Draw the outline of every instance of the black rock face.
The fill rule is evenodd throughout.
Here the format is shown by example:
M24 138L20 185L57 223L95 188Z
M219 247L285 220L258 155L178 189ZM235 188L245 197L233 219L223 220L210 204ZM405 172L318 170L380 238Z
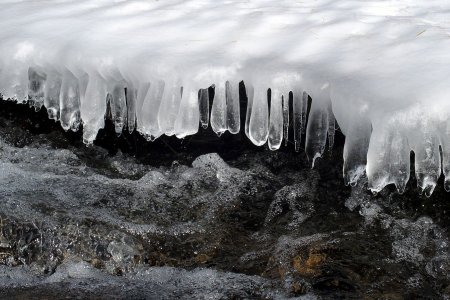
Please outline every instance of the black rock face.
M116 135L109 121L92 147L82 145L80 133L64 132L56 122L48 119L44 108L38 112L26 106L0 100L0 298L48 299L53 298L140 299L205 298L223 299L295 297L302 296L306 299L326 298L385 299L450 298L449 197L440 183L430 199L419 195L413 179L402 196L389 187L376 196L368 192L363 178L357 187L344 187L342 176L342 158L343 136L338 133L334 151L318 161L312 170L303 151L296 153L291 144L273 153L264 147L257 148L241 135L224 135L218 138L209 128L183 140L165 137L150 143L135 132Z

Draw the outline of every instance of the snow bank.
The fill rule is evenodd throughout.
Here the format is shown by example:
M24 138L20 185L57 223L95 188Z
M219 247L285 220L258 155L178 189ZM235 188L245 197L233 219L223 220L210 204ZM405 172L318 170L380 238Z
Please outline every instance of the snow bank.
M38 108L45 104L51 118L59 120L64 129L76 130L82 122L84 141L89 144L95 139L97 131L104 126L104 114L109 100L117 134L125 127L131 130L135 128L152 140L164 134L181 138L196 133L200 124L206 126L210 123L214 131L220 134L226 131L236 133L242 128L255 145L269 144L270 149L278 149L287 132L289 91L293 92L293 119L296 148L300 145L301 133L305 128L305 106L308 94L313 98L306 134L306 152L311 159L322 156L328 138L331 145L335 128L334 116L346 136L344 174L347 183L355 184L366 168L370 188L375 192L393 182L401 193L409 177L409 152L415 151L415 168L419 186L430 196L442 171L446 177L446 189L450 190L450 87L446 81L450 76L450 2L443 0L418 1L398 0L333 0L302 1L282 0L217 1L213 0L121 1L92 0L24 1L5 0L0 6L0 93L6 98L30 102ZM239 124L239 83L243 79L249 100L245 124ZM215 85L215 94L210 117L207 87ZM268 104L268 87L271 95L270 108Z

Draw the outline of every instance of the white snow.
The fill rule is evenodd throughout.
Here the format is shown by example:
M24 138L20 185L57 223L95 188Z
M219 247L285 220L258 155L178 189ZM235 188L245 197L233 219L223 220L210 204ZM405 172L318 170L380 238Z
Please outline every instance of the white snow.
M273 0L221 1L213 0L117 1L95 0L22 1L2 0L0 13L0 92L4 97L23 101L29 99L38 108L45 104L51 118L59 119L64 129L76 130L82 121L85 143L91 143L104 123L107 96L110 102L117 133L126 125L132 130L137 123L137 130L152 140L164 134L181 138L196 133L200 124L208 124L206 96L203 89L199 110L198 91L215 84L215 94L210 121L213 129L219 134L228 131L236 133L241 127L256 146L267 143L272 150L278 149L286 133L283 129L283 99L292 91L296 118L290 122L298 125L305 122L305 90L313 99L306 135L306 152L311 159L322 156L328 137L331 144L334 130L334 115L347 140L344 153L344 177L347 183L355 184L365 164L371 190L376 192L393 182L401 192L409 178L409 157L411 149L416 153L415 167L419 185L427 195L431 194L442 171L446 177L446 189L450 190L450 85L447 81L450 75L450 2L446 0L413 1L409 0L319 0L315 1ZM244 80L249 101L245 125L240 126L237 104L237 88L239 80ZM296 144L300 142L302 126L295 126ZM266 100L269 87L272 97L270 110Z

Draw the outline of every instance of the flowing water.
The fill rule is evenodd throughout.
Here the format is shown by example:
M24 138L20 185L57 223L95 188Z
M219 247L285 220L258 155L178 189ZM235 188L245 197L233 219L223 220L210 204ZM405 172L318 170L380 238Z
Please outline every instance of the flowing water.
M313 170L303 153L292 152L291 147L276 152L254 147L239 136L224 135L219 140L206 130L195 137L183 140L164 138L148 144L136 134L117 137L106 129L101 132L95 145L88 148L82 144L80 134L63 132L56 123L45 118L46 112L35 113L25 106L2 101L0 105L0 299L92 298L97 299L274 299L294 298L303 299L450 299L450 255L449 250L450 198L440 183L430 199L419 195L412 179L405 194L399 195L392 189L386 189L376 196L369 193L364 180L355 187L344 187L342 176L342 142L338 141L333 153L318 162Z

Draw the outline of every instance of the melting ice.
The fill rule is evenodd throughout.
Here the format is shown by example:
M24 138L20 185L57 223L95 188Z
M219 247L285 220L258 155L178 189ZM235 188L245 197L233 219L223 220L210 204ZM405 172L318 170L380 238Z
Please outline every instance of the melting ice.
M85 143L92 143L99 129L103 127L105 111L108 105L118 134L125 128L138 131L152 140L164 134L182 138L196 133L200 125L210 126L219 135L226 131L237 133L242 129L255 145L267 145L275 151L287 137L289 124L293 124L295 148L300 149L302 131L306 131L306 152L311 160L322 156L327 143L331 146L335 129L335 118L346 138L344 153L344 177L347 184L355 184L363 173L367 173L370 188L376 193L392 182L402 193L410 176L410 150L415 152L415 169L419 187L430 196L442 172L445 177L445 188L450 191L450 111L448 98L450 86L446 81L450 74L449 2L443 0L423 1L343 0L293 1L289 0L237 1L196 0L182 1L94 1L11 1L3 2L0 14L0 92L4 98L28 102L38 109L45 105L51 119L59 120L64 130L77 130L82 123ZM243 80L248 101L246 112L240 111L239 83ZM309 95L313 100L306 125L306 103ZM214 86L214 99L210 108L208 89ZM245 124L240 124L240 116L245 113ZM290 110L294 119L288 120Z

